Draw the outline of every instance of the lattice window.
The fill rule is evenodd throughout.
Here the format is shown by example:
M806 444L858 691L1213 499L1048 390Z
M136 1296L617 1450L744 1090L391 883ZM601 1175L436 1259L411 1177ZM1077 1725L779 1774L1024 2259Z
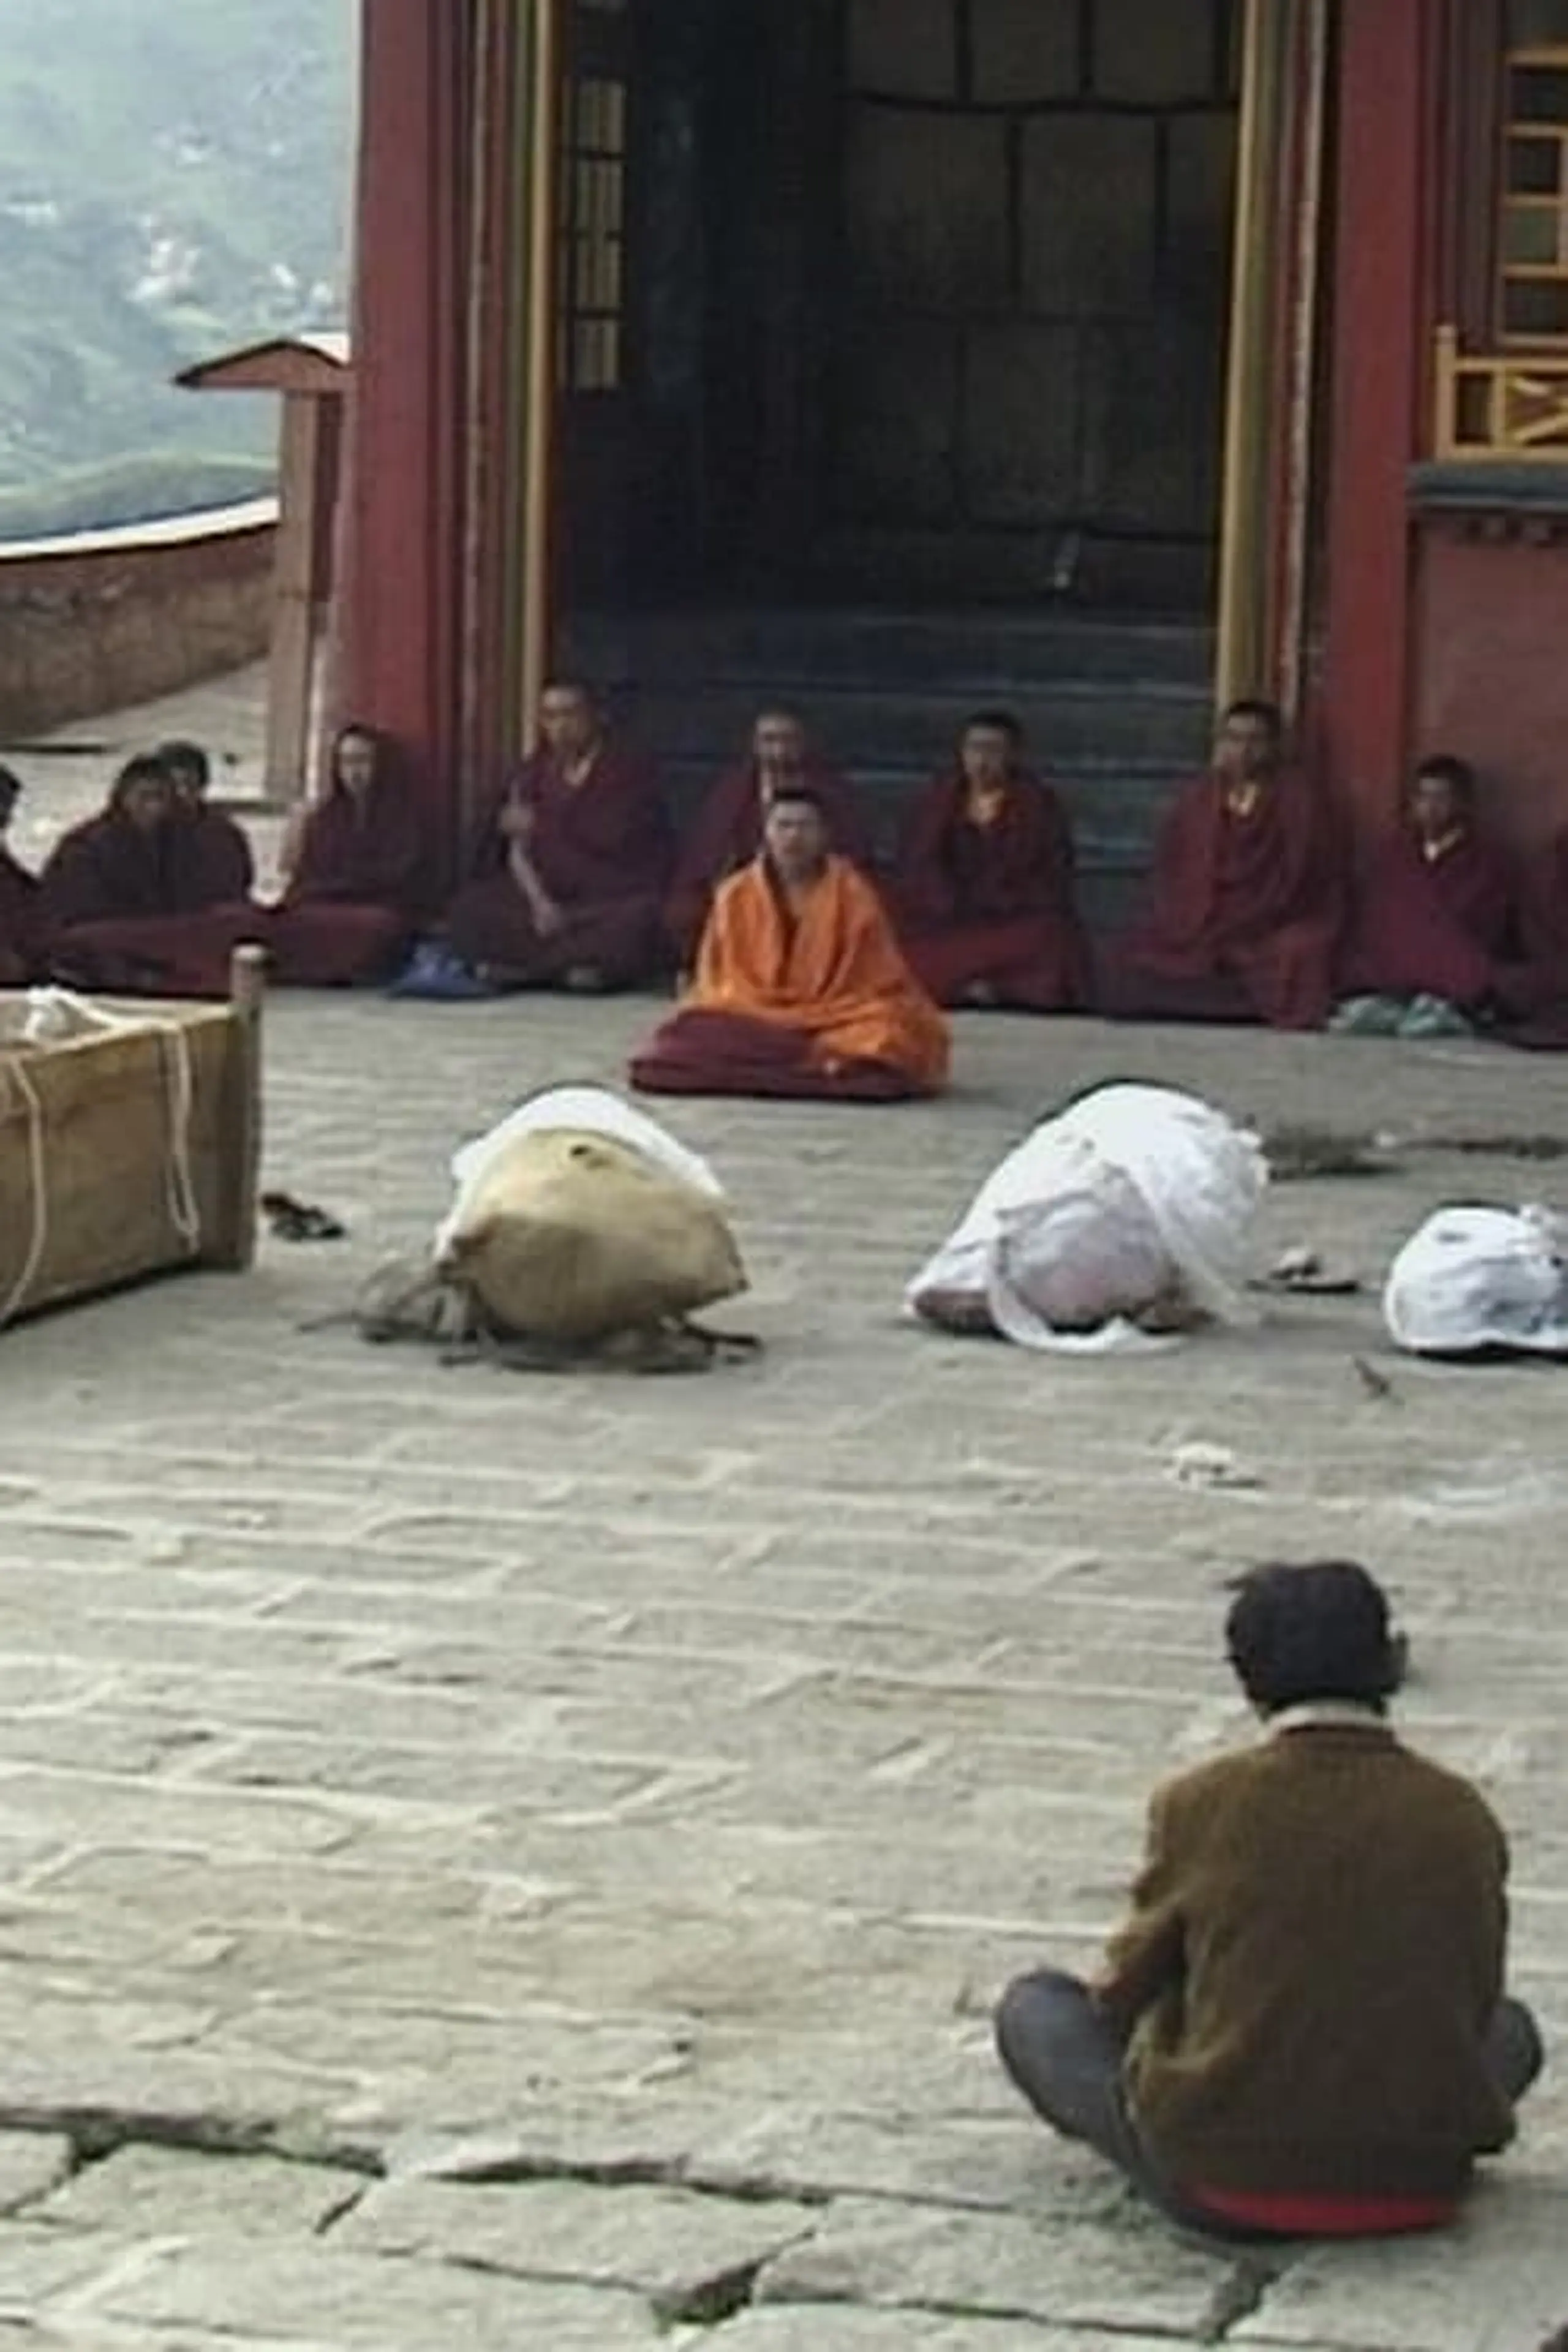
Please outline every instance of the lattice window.
M1504 84L1505 125L1500 247L1500 326L1505 341L1568 344L1568 0L1510 0Z
M624 381L624 330L627 91L625 80L590 73L568 84L563 215L563 320L562 378L566 390L587 394L619 391Z

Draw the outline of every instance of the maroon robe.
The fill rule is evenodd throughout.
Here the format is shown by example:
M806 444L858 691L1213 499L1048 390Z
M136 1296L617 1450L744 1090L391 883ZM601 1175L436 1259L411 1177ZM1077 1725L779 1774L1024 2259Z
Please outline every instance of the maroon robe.
M1514 883L1503 856L1473 831L1467 831L1436 859L1428 859L1412 833L1404 829L1375 856L1362 887L1341 971L1340 985L1342 995L1437 996L1462 1009L1478 1010L1493 1003L1516 957Z
M1033 776L1020 774L1008 782L996 817L985 826L970 817L965 781L956 773L936 782L916 805L907 831L892 895L900 919L907 959L930 994L942 1006L963 1006L978 988L997 1006L1041 1012L1068 1011L1085 1003L1089 980L1087 950L1075 904L1073 845L1068 823L1056 793Z
M43 870L41 892L48 967L54 977L74 986L129 993L209 997L227 994L232 951L241 943L267 941L270 918L246 899L225 904L194 896L195 868L174 832L182 819L171 819L150 832L140 830L111 807L63 835Z
M574 785L548 755L536 753L501 794L479 830L468 882L448 908L445 927L451 948L467 964L505 986L550 986L576 970L592 970L607 987L628 987L656 976L666 960L661 918L673 847L666 811L654 772L645 764L605 745L583 780ZM560 929L542 935L510 863L510 844L500 825L508 801L518 800L533 813L533 832L525 847L536 877L563 918Z
M336 784L308 814L292 877L273 921L274 976L283 984L328 988L375 982L392 976L429 903L434 862L423 812L411 786L395 772L376 774L362 803Z
M665 924L682 969L692 965L718 885L752 862L763 848L763 813L755 762L746 762L727 772L709 793L682 845L666 905ZM875 863L870 835L848 783L826 763L809 757L797 781L821 803L831 848L869 875Z
M179 813L170 820L168 851L174 893L183 907L194 909L240 905L249 901L255 880L254 862L248 839L240 825L224 812L204 805L195 810Z
M1499 1032L1509 1043L1541 1050L1568 1050L1568 831L1564 831L1532 856L1519 902L1520 961L1500 976L1498 993L1504 1016Z
M1226 781L1211 773L1183 787L1166 818L1156 845L1148 910L1142 922L1109 951L1101 976L1102 1008L1115 1018L1261 1021L1282 1029L1311 1029L1324 1024L1333 1003L1333 968L1344 916L1344 875L1337 824L1322 797L1303 776L1288 771L1266 784L1252 813L1241 817L1227 809Z
M43 914L38 880L6 849L0 845L0 987L25 986L45 968Z

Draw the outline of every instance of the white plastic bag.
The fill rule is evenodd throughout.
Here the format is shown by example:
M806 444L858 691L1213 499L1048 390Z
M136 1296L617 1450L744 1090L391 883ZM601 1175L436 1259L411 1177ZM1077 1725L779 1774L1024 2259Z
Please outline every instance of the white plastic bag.
M1267 1164L1258 1139L1200 1100L1173 1090L1139 1084L1100 1087L1038 1128L996 1168L954 1233L910 1285L905 1304L921 1318L961 1328L991 1328L1020 1345L1063 1353L1152 1349L1170 1343L1138 1328L1132 1318L1171 1294L1219 1322L1242 1326L1257 1319L1244 1289L1248 1230L1268 1182Z
M1516 1211L1450 1205L1433 1213L1405 1245L1394 1262L1384 1294L1384 1318L1396 1345L1409 1353L1460 1357L1496 1349L1568 1357L1568 1223L1547 1208L1527 1205Z

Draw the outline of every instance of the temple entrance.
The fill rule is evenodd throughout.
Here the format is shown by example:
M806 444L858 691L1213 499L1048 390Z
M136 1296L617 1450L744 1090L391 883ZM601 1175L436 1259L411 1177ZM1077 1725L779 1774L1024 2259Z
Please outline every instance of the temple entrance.
M1233 223L1239 40L1233 0L674 0L580 7L602 61L606 14L626 48L625 330L615 388L599 382L568 403L567 446L603 443L611 409L624 497L576 589L643 605L719 599L1018 604L1062 594L1100 608L1201 614L1212 602Z

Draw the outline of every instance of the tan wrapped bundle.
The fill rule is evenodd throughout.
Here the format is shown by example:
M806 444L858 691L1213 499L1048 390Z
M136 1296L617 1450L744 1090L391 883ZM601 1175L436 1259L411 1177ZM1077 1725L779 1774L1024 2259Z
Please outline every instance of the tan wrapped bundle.
M598 1133L552 1129L518 1135L492 1154L465 1192L441 1238L438 1271L470 1289L497 1325L515 1333L570 1342L593 1342L616 1333L678 1320L746 1289L746 1276L721 1201L658 1166L630 1146Z

